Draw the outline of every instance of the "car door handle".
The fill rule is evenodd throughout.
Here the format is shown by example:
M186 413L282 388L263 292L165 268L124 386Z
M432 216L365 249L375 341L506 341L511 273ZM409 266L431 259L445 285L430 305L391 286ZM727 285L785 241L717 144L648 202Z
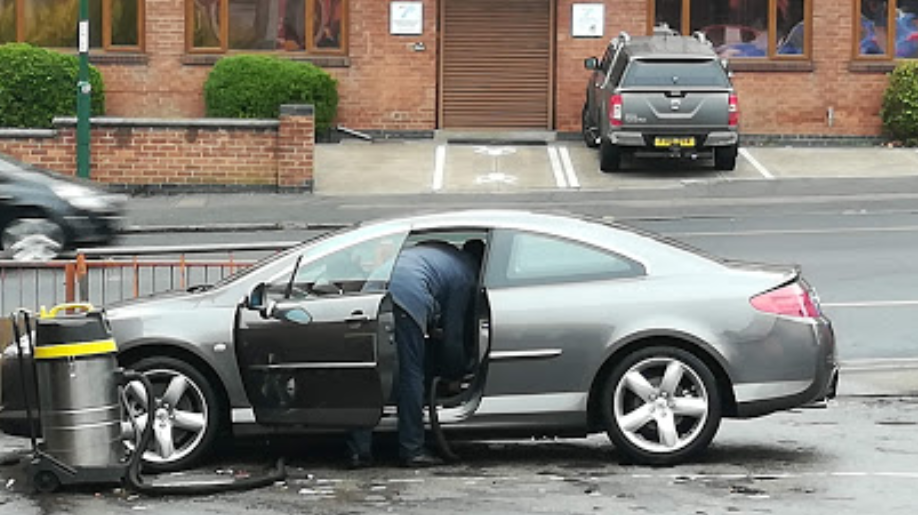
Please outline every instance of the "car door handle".
M360 323L369 321L369 317L361 311L354 311L350 316L345 319L345 322L350 323Z

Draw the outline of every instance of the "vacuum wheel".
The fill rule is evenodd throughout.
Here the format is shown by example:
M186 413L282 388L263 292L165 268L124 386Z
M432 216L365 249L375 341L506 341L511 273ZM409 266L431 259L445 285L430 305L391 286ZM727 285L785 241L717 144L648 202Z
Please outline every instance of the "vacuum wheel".
M62 485L58 477L54 472L47 470L43 470L38 472L34 475L32 480L34 488L40 493L53 493Z

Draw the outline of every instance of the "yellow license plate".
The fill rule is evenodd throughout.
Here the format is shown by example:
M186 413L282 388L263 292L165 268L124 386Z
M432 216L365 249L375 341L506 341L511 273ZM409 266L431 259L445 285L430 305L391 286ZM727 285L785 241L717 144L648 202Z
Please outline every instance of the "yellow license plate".
M695 141L694 137L655 137L655 147L671 147L675 146L682 147L695 147Z

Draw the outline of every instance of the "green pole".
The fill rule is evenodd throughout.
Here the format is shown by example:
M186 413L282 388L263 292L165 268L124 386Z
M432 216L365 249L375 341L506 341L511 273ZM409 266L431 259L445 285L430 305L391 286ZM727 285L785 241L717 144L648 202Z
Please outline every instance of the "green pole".
M89 0L79 0L79 24L78 28L79 64L77 90L77 176L88 179L90 175L90 114L91 86L89 80L89 12Z

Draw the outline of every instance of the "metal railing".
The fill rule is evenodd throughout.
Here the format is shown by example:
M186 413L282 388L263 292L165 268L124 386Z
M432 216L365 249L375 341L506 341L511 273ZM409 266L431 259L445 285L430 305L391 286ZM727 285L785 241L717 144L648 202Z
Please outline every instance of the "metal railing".
M299 242L268 242L247 244L219 244L184 246L129 247L99 249L80 249L73 258L42 262L26 262L0 260L0 313L6 313L21 307L32 310L65 302L89 302L101 306L118 301L170 290L184 289L201 284L212 284L250 265L265 255L286 249Z

